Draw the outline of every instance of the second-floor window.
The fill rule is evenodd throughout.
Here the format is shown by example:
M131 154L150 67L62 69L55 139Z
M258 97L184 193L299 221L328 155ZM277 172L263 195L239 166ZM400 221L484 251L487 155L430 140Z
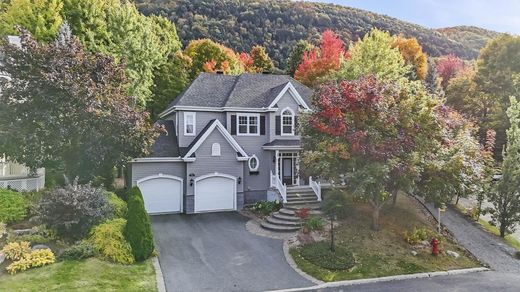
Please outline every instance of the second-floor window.
M294 128L295 124L294 117L294 112L288 108L283 110L281 117L282 122L281 133L283 135L294 135Z
M243 114L241 115L237 115L238 119L237 127L237 131L238 135L259 135L259 115L255 114Z
M188 136L192 136L196 134L196 125L195 127L196 120L196 116L194 112L185 112L184 115L184 134Z

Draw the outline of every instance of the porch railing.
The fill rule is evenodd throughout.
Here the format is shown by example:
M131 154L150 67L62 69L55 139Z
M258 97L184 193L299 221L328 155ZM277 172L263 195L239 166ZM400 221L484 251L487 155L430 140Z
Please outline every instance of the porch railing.
M45 182L45 174L39 174L35 177L4 177L0 178L0 188L6 188L4 189L10 188L19 191L34 191L34 190L38 191L44 188Z
M282 182L278 176L276 175L271 171L270 182L270 186L277 189L282 197L283 201L283 203L287 203L287 189L286 184L282 183Z
M318 181L313 180L312 176L310 176L309 179L309 184L312 189L316 195L318 201L322 201L321 190L321 183Z

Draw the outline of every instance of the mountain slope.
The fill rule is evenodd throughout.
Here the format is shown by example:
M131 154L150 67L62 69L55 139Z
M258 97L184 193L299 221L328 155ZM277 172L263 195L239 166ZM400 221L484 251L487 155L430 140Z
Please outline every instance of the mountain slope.
M285 0L136 0L137 8L145 14L158 14L166 16L177 25L178 33L185 44L194 39L209 37L230 47L237 51L249 51L253 45L258 44L265 46L278 67L283 67L292 46L295 42L301 39L317 41L321 32L328 28L334 29L346 42L356 40L375 27L388 31L393 34L401 34L407 37L416 37L430 56L453 54L465 59L476 58L483 41L475 37L469 38L448 30L437 31L389 17L362 10L337 5L306 2L296 2Z
M436 29L436 31L447 37L447 38L451 40L459 43L469 48L474 51L478 51L490 40L499 36L500 33L477 27L471 26L454 26L456 27L451 27Z

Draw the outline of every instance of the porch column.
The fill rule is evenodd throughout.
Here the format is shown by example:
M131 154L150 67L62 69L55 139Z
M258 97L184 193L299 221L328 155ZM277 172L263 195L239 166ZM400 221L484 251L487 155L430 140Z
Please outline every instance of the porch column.
M299 168L300 161L299 152L297 152L296 155L295 159L296 171L296 185L300 186L300 172L299 174L300 166Z
M279 176L279 150L275 150L275 173L277 178L281 178Z

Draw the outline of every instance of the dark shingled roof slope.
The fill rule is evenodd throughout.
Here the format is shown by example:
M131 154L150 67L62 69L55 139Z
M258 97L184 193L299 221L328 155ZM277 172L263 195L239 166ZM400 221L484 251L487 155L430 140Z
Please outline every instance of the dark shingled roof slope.
M151 154L148 156L155 157L179 157L179 149L175 133L174 122L171 120L160 120L156 122L156 124L164 126L166 132L161 134L156 140L151 150Z
M276 139L271 142L265 144L262 146L288 146L301 147L301 141L299 140L288 140Z
M306 103L310 106L310 98L313 94L312 90L287 75L259 74L245 73L238 75L229 75L206 73L201 73L179 97L168 106L168 110L173 106L189 106L212 107L228 107L259 108L268 107L270 104L289 82L295 87Z

